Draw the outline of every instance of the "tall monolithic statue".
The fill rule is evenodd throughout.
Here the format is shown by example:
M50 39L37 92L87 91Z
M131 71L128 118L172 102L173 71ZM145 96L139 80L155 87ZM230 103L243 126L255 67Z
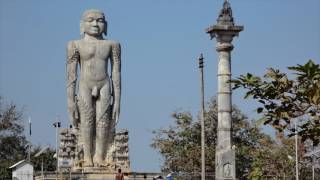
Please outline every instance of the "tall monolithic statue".
M105 166L110 160L107 155L111 149L114 140L115 132L115 126L118 122L120 110L121 82L121 69L120 44L102 37L107 35L107 22L103 12L96 10L87 10L82 14L80 25L80 30L83 37L79 40L69 41L67 49L67 98L69 117L74 128L79 130L79 136L78 144L82 145L83 157L83 167L101 166ZM77 72L81 73L77 81ZM107 72L109 68L111 72ZM78 66L80 69L78 72Z

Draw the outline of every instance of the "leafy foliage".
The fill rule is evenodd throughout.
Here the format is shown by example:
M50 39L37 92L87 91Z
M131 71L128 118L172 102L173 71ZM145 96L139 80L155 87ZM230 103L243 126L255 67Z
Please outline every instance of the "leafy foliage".
M170 126L167 128L160 129L153 132L156 136L152 145L153 148L159 149L160 153L164 156L165 160L163 167L164 171L187 172L199 171L200 162L199 162L198 158L200 155L199 147L200 137L199 124L194 124L192 121L192 117L190 113L184 112L176 112L171 115L175 121L176 126ZM180 166L183 164L185 166Z
M265 124L271 124L278 132L286 131L293 135L297 132L301 136L303 141L310 139L317 145L320 141L320 68L319 64L315 64L311 59L306 64L289 67L287 68L293 72L294 79L289 79L288 75L272 68L269 69L263 78L247 73L246 75L242 75L236 79L231 81L234 85L234 89L241 88L246 90L245 98L251 97L261 104L261 106L257 108L257 113L262 114L263 118L260 120ZM302 124L299 126L300 130L292 128L291 123L296 120L299 120Z
M151 146L159 151L164 159L164 163L161 169L166 172L171 171L182 173L199 173L201 170L201 143L201 129L199 121L194 121L190 113L186 112L174 112L172 116L175 124L166 128L162 128L154 131L154 138ZM261 132L251 121L236 108L233 109L232 118L234 123L233 128L233 140L236 147L237 160L236 161L237 173L240 179L247 179L252 168L250 163L254 160L251 156L253 150L259 147L259 139L270 138ZM215 149L217 134L216 135L217 121L217 104L215 99L211 99L208 110L205 113L205 120L206 168L206 173L215 173Z
M55 155L56 151L48 146L46 147L36 146L38 147L33 148L32 152L31 153L31 161L34 167L34 170L37 171L41 171L41 167L43 163L43 171L55 171L56 167L56 158L54 158L54 153ZM41 151L44 150L42 149L46 149L40 155L36 157L35 155Z
M257 123L249 120L238 108L234 107L232 112L233 128L233 141L236 148L236 171L237 177L241 180L250 179L257 180L261 180L267 177L282 177L286 179L290 179L294 178L295 165L295 142L293 137L286 137L284 133L277 133L276 139L263 133L260 128L257 127ZM201 169L201 129L199 119L195 120L189 112L174 112L172 115L174 124L168 127L158 129L153 131L154 137L151 146L158 151L163 157L162 171L167 172L176 172L187 175L200 175ZM209 107L205 113L206 159L206 170L207 174L214 174L215 170L214 164L215 158L215 154L217 119L217 105L216 101L213 97L209 103ZM304 157L305 152L310 152L310 150L307 151L305 143L300 143L299 148L299 156L301 176L306 178L310 172L310 167L311 163L310 159Z
M292 138L286 139L288 138L282 138L279 143L276 143L270 139L265 139L260 141L260 147L254 150L251 155L253 158L252 166L252 170L249 175L249 179L260 179L263 177L274 177L278 176L282 177L286 177L286 179L294 179L295 166L294 151L295 153L294 144L294 139ZM292 159L287 158L293 156Z
M0 179L11 179L11 171L9 167L27 157L27 149L28 143L24 134L23 117L23 111L19 109L12 103L8 105L4 105L1 96L0 98ZM45 171L54 171L56 167L56 161L53 157L55 151L49 147L44 153L37 157L33 156L40 151L41 147L38 146L32 149L31 156L31 161L34 167L35 171L41 171L41 163L43 162Z
M2 102L2 98L0 96L0 179L11 179L11 172L9 168L7 168L26 157L26 146L27 142L23 134L24 129L22 125L22 111L17 109L17 107L13 104L3 106Z

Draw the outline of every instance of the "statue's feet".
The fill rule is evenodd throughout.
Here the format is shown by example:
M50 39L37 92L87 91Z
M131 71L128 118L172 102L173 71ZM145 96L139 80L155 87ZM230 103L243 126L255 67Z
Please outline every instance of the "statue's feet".
M95 155L93 159L94 165L94 166L101 167L105 166L105 160L104 162L103 158L96 156Z
M84 159L84 161L83 166L86 167L93 167L93 162L91 158L90 159L88 158L89 159Z

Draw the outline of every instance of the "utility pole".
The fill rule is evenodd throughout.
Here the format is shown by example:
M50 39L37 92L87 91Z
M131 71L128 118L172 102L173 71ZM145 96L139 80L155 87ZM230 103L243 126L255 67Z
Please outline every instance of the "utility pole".
M200 78L201 102L201 139L201 180L205 180L205 131L204 114L204 109L205 111L204 104L204 79L203 66L204 68L203 54L201 53L198 59L199 60Z
M42 153L46 152L49 148L49 146L45 146L47 147L42 148L38 153L33 156L35 157L39 157ZM41 157L41 176L44 177L44 175L43 170L44 172L43 163L43 157Z
M295 121L295 147L296 163L296 180L299 180L299 171L298 156L298 135L297 122L297 118Z
M28 161L30 164L31 160L31 156L30 158L31 150L31 117L29 117L29 122L28 120L29 128L29 136L28 151Z
M58 146L59 139L59 135L58 137L59 133L59 129L61 125L61 121L60 123L59 118L58 119L57 117L56 122L53 123L54 128L55 126L56 132L56 158L57 162L56 167L56 179L58 179L59 163L58 158L59 160L59 144Z
M312 159L312 180L314 180L315 176L315 170L316 160L319 156L320 155L316 155L320 153L320 149L317 149L316 151L314 144L313 145L312 151L304 155L304 157L311 157Z

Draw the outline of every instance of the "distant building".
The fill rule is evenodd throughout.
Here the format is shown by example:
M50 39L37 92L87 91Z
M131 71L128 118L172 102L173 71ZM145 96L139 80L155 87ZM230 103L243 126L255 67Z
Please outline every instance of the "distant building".
M12 180L33 180L33 165L30 163L24 160L22 160L8 168L12 169Z

